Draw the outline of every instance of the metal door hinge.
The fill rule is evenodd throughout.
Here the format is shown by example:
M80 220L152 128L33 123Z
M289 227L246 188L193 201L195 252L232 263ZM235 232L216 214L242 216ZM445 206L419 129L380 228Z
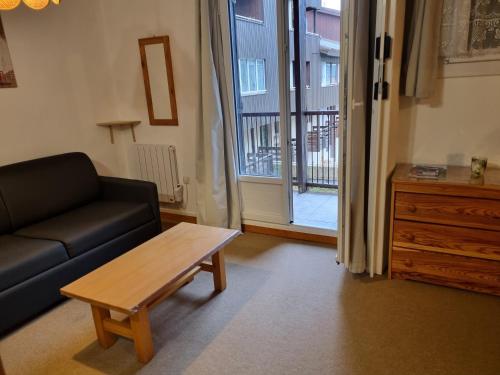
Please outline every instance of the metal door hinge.
M389 83L385 79L385 68L386 60L391 57L392 49L392 38L385 33L383 41L383 51L381 51L382 47L382 41L381 36L376 37L375 50L375 59L379 60L379 65L377 81L374 85L373 99L378 100L380 96L382 101L388 99L389 89Z
M380 36L376 38L375 53L375 58L378 60L382 59L382 61L384 61L389 58L391 57L392 47L392 38L386 34L384 36L384 45L383 54L381 57L381 36Z
M374 100L378 100L379 96L379 92L381 88L381 98L383 100L384 100L388 99L389 83L383 80L382 85L380 88L379 82L376 82L374 85Z

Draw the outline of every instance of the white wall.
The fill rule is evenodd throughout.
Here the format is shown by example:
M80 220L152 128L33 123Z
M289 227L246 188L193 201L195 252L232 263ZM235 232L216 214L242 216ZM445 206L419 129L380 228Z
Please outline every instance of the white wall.
M449 65L441 68L440 77L436 83L436 90L433 98L422 100L405 97L400 97L392 101L397 105L399 113L390 118L389 129L390 133L389 146L388 168L392 170L396 162L423 163L445 163L455 165L469 165L472 155L479 155L488 157L491 165L500 165L500 75L479 76L476 74L496 73L500 72L498 63L468 63ZM404 19L405 0L392 1L389 17L391 23ZM402 47L404 33L402 24L392 32L394 52ZM399 80L393 79L390 84L399 88Z
M105 25L105 39L111 65L111 75L117 95L117 109L120 119L139 119L143 122L136 129L138 143L147 143L175 145L177 149L180 175L190 177L189 198L185 213L192 214L196 213L195 196L195 140L196 126L200 117L199 89L200 85L199 41L199 9L197 0L144 0L138 1L102 0L101 4ZM177 101L179 126L150 126L149 122L139 53L138 38L167 35L170 39L174 79ZM127 160L127 149L131 144L130 134L124 132L119 136L122 146L120 157Z
M433 98L429 100L418 102L413 99L401 98L399 127L398 132L401 144L393 145L398 148L398 161L403 162L428 163L445 163L457 165L469 165L472 155L488 156L491 165L500 165L500 75L494 76L458 77L439 79L437 83L437 91Z
M71 0L36 13L22 5L13 12L1 12L18 81L20 88L0 90L0 165L36 157L68 151L80 150L89 154L102 174L130 177L127 154L132 142L129 131L115 131L116 144L111 146L107 129L96 127L96 122L121 119L141 120L142 124L136 127L137 142L143 143L168 144L177 146L180 175L190 177L188 204L184 211L189 214L195 214L195 128L199 118L199 10L197 0L126 0L103 0L99 1ZM170 39L179 121L179 126L149 126L138 44L138 38L169 34Z
M59 7L52 6L41 12L36 12L21 6L13 11L1 13L19 87L11 89L0 89L0 165L42 156L69 151L83 151L89 154L101 174L120 175L124 173L124 166L115 148L110 143L107 131L95 125L97 121L115 117L115 100L105 46L102 41L104 30L98 2L76 1L66 1Z

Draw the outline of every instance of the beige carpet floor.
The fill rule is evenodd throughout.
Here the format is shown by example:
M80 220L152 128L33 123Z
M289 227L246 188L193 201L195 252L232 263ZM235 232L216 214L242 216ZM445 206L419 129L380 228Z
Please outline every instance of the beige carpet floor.
M142 366L136 362L132 342L121 338L110 350L101 349L96 341L89 307L80 301L67 301L2 340L0 350L8 374L228 374L288 374L453 375L500 375L500 298L418 283L356 277L346 272L334 262L335 251L327 247L257 235L245 234L228 248L228 288L223 294L213 295L210 275L203 274L153 311L152 325L157 354L149 364Z

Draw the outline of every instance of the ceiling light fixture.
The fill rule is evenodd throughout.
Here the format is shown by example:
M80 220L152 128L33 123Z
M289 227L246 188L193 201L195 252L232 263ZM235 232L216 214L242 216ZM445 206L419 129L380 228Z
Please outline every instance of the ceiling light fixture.
M0 10L11 10L15 8L20 4L21 0L0 0Z
M26 6L27 6L35 10L39 10L43 9L49 4L50 0L22 0ZM0 0L0 10L11 10L17 7L21 2L21 0ZM54 4L58 5L60 2L60 0L51 0Z

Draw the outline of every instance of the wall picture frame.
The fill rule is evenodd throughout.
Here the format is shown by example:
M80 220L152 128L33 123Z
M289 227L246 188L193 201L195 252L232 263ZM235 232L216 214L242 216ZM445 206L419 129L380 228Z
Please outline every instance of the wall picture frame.
M17 88L17 82L11 57L4 28L2 22L1 15L0 18L0 88Z

